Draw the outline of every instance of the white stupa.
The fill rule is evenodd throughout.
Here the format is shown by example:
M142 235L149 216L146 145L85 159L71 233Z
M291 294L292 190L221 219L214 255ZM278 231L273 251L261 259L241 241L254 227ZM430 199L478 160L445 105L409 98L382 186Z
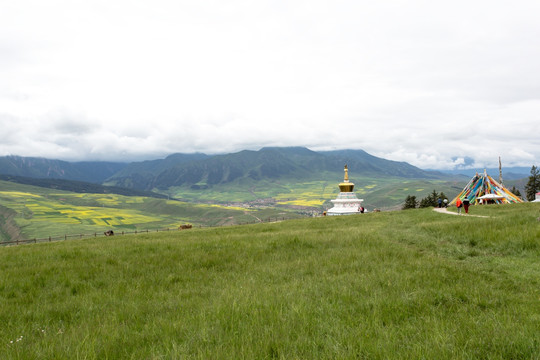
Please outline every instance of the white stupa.
M326 212L328 216L357 214L361 213L363 208L361 204L364 199L358 199L356 195L353 191L354 187L354 183L349 181L348 170L347 165L345 165L344 170L345 173L343 182L339 184L340 192L335 200L330 201L335 205Z

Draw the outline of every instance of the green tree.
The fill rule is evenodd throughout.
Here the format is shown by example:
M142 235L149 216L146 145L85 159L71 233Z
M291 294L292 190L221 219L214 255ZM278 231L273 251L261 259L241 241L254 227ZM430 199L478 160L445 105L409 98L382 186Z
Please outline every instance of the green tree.
M522 194L520 193L519 189L517 189L514 185L511 190L511 192L515 195L520 198L522 198Z
M444 192L440 192L439 196L444 202L444 199L448 199L448 198Z
M423 198L421 199L418 206L420 208L424 208L428 207L433 206L432 203L431 196L427 196L429 197Z
M531 170L528 182L525 186L526 197L528 201L532 201L535 200L535 195L540 189L540 171L537 167L533 165L531 169Z
M417 207L417 203L416 196L414 196L408 195L402 208L403 210L408 209L413 209Z
M447 197L443 192L439 193L438 194L436 190L433 190L433 192L425 198L424 198L420 201L419 206L420 208L431 207L438 207L438 200L441 199L441 201L448 198Z

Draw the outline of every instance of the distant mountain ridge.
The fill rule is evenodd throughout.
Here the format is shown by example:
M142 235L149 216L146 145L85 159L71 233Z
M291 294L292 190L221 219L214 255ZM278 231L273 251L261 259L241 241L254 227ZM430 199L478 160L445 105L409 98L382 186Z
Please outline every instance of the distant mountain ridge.
M115 174L106 182L117 186L132 187L140 186L141 190L164 189L174 186L183 186L187 185L193 188L206 188L214 185L221 184L242 180L258 181L264 179L275 180L285 178L292 178L303 180L315 178L322 172L342 173L344 164L348 165L354 175L359 176L390 177L433 179L441 178L441 173L425 171L406 163L387 160L373 156L362 150L347 150L316 152L303 147L267 147L256 151L246 150L235 153L203 157L196 159L183 158L183 162L170 167L159 167L160 171L155 171L159 162L151 164L152 168L141 163L133 163L122 172ZM131 170L138 169L137 173Z
M110 186L106 186L99 184L74 180L40 178L33 178L10 175L0 175L0 181L4 181L21 184L53 189L78 193L105 194L115 194L127 196L137 196L159 198L167 198L167 196L153 192L135 189L130 189L122 187Z
M104 162L99 161L93 162L70 162L59 160L54 160L43 158L15 156L12 155L8 156L0 157L0 174L34 178L45 178L71 180L82 181L94 183L101 183L128 165L126 163Z
M208 155L200 153L190 154L173 154L163 159L128 163L130 164L107 162L70 162L37 158L28 158L17 156L0 157L0 174L39 178L59 179L83 181L147 191L154 189L166 189L173 186L189 186L195 189L244 180L248 181L290 179L306 180L316 178L322 173L341 173L346 163L354 176L393 177L427 179L438 179L443 177L442 173L422 170L407 163L388 160L376 157L362 150L313 151L304 147L266 147L257 151L245 150L235 153L216 155Z
M109 180L109 184L115 184L129 188L142 189L151 189L156 175L176 166L192 162L200 161L209 158L210 156L202 153L186 154L177 153L168 156L164 159L153 160L138 162L132 162L116 173L108 176L107 179L122 179L120 180Z

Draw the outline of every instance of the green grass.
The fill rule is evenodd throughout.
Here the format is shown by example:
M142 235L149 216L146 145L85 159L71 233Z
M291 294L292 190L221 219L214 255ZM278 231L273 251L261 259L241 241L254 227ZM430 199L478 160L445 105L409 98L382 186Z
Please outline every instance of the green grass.
M180 232L78 240L0 248L0 359L70 358L103 359L123 358L134 359L348 359L540 359L540 339L538 335L540 319L540 205L528 203L473 209L490 218L480 218L439 214L427 209L287 221L279 223L192 230Z

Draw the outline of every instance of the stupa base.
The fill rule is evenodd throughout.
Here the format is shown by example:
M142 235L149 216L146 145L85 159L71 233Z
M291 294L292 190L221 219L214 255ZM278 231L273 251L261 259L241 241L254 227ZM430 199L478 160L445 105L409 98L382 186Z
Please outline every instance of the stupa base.
M347 212L339 211L334 211L328 210L326 214L328 215L326 216L333 216L350 215L361 214L361 211L351 211Z
M327 215L329 216L350 215L362 213L362 204L363 199L358 199L354 193L355 192L340 192L337 199L331 201L335 206L327 211Z

